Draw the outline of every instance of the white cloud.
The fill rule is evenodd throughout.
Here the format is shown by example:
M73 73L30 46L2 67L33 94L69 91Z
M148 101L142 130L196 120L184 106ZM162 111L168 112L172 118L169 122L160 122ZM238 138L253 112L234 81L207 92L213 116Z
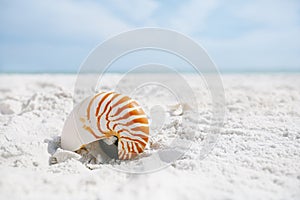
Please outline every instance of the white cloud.
M299 22L299 1L295 0L288 0L284 1L280 0L252 0L251 2L245 3L241 6L239 10L237 10L235 14L240 17L257 23L266 27L271 28L283 28L287 26L293 26Z
M159 6L159 4L157 1L149 0L111 0L110 2L122 13L127 17L132 20L136 22L143 22L148 21Z
M258 30L238 38L224 39L218 39L208 38L201 40L220 68L225 69L254 69L254 70L266 68L271 69L278 69L288 67L299 68L300 64L299 56L300 50L300 40L296 38L300 35L300 28L296 28L293 30L285 31L274 33L269 30Z
M39 0L33 0L29 1L24 1L10 2L8 6L4 9L2 14L4 29L8 31L11 34L20 35L24 36L24 35L36 37L40 35L51 37L67 37L79 39L84 39L88 37L99 38L107 37L125 30L131 28L131 25L119 18L99 4L93 1L49 0L37 1Z
M220 67L224 69L270 69L270 70L286 68L300 69L300 62L299 57L300 49L299 4L295 1L270 1L251 1L250 2L241 4L237 10L231 14L243 20L245 24L255 24L255 28L235 37L228 38L224 37L216 38L210 37L202 38L198 39L203 42L205 46Z
M192 34L196 32L198 32L205 28L206 24L207 17L211 14L218 5L218 1L216 0L190 0L190 1L182 3L182 5L179 9L178 11L170 11L174 14L171 17L169 22L167 22L168 26L169 26L174 29L187 34Z

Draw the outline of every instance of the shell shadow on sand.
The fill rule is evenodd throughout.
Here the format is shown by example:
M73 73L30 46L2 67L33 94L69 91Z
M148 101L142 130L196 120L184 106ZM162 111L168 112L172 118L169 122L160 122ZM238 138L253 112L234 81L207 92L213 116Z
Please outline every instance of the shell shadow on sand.
M117 160L118 158L118 152L116 143L115 143L111 145L106 144L104 141L100 140L87 145L83 148L75 152L64 150L61 147L61 138L60 136L56 136L51 139L45 139L44 142L48 144L47 150L50 155L49 160L49 165L51 165L59 163L64 162L70 159L74 159L79 161L84 164L99 164L108 163L112 161L113 160Z

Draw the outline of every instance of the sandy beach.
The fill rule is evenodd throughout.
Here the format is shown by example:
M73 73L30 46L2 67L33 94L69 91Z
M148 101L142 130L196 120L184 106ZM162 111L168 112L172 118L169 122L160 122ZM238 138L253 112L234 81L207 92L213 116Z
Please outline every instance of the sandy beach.
M140 174L130 174L117 171L111 168L110 164L99 164L89 165L82 162L81 156L74 153L60 153L60 137L65 120L73 107L72 98L76 76L72 74L37 74L33 75L19 74L0 74L0 199L109 199L113 200L120 199L249 199L300 199L300 74L278 74L226 74L222 76L226 100L226 110L224 124L214 148L204 159L198 158L202 142L205 137L210 115L209 102L209 96L195 75L188 74L185 78L195 92L199 108L197 119L189 122L190 131L196 130L195 125L199 127L192 140L190 149L178 160L167 167L154 173ZM176 129L172 118L165 122L159 135L154 136L152 140L152 148L159 148L168 142L170 136ZM150 90L137 94L141 96L149 95L149 98L141 99L146 111L149 112L148 106L155 100L172 105L171 101L158 90ZM111 90L121 77L117 74L105 75L100 89ZM56 156L56 163L51 159Z

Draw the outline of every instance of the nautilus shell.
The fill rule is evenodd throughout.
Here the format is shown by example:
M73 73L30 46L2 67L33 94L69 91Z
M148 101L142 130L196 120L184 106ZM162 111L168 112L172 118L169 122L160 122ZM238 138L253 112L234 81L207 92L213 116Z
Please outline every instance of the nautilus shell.
M139 104L134 100L127 96L113 92L101 92L84 100L78 105L73 110L67 119L64 126L61 138L61 144L63 149L74 151L78 150L85 145L98 140L104 139L108 139L113 137L117 137L118 158L122 160L131 159L143 152L148 142L149 136L149 124L147 116Z

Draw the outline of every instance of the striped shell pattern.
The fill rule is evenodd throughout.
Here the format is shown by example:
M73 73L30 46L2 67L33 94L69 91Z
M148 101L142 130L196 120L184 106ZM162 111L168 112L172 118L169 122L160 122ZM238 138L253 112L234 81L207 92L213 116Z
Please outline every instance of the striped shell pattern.
M122 160L130 159L143 152L148 142L149 136L149 125L147 117L140 105L134 100L127 96L113 92L101 92L92 97L85 100L86 108L86 116L80 118L80 120L83 124L83 128L86 130L86 134L90 134L97 140L108 138L115 136L118 140L118 157Z

